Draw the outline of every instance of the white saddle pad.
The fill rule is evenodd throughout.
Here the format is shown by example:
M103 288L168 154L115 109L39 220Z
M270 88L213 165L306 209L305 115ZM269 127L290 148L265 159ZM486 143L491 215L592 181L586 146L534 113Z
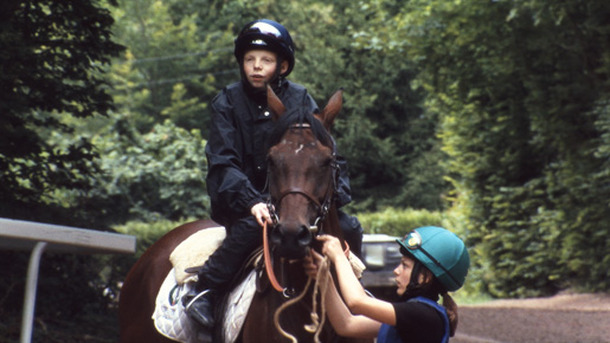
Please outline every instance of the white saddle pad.
M179 284L187 283L193 281L197 281L197 275L186 273L185 269L192 267L200 266L204 264L212 253L221 245L226 236L226 232L224 227L214 227L198 231L190 236L178 245L170 255L170 260L175 271L177 280Z
M198 343L211 342L211 333L206 331L188 317L182 304L181 298L192 287L193 283L178 284L173 268L163 283L157 296L155 308L152 318L159 333L172 340L185 343ZM223 343L232 343L236 341L244 322L256 289L255 281L256 274L253 270L242 283L230 293L223 325Z

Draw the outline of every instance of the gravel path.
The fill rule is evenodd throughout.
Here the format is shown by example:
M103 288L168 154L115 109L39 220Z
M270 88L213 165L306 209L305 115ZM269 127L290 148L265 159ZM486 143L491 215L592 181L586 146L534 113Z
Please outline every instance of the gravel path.
M570 343L610 343L610 294L565 294L549 298L541 298L517 300L500 300L474 305L463 305L459 307L459 324L456 336L451 339L451 343L524 343L537 342Z

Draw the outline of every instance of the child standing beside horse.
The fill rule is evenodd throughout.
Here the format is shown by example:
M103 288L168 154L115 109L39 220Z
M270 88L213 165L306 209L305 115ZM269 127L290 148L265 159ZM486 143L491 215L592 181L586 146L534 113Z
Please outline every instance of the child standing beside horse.
M233 278L249 255L262 244L262 227L265 223L272 224L270 211L266 202L268 196L266 187L268 139L274 125L267 103L267 84L271 87L288 111L305 108L310 114L319 112L318 106L304 87L286 79L295 65L295 46L289 33L284 26L272 20L262 19L246 24L235 40L234 54L240 68L241 80L224 88L211 103L213 114L206 150L208 169L206 181L212 209L212 219L225 226L227 235L222 244L198 270L198 282L191 293L183 298L187 314L202 326L211 329L214 324L213 310L216 300L229 286ZM339 221L344 237L355 253L359 255L362 237L362 229L357 219L339 211ZM345 159L338 158L339 170L336 204L339 208L352 200Z
M455 333L457 325L457 306L447 292L459 289L464 283L470 263L469 254L462 240L448 230L438 227L429 226L414 229L401 240L397 240L402 254L401 262L394 271L397 290L400 301L388 302L368 296L355 276L339 242L335 237L325 235L317 237L323 244L322 252L334 266L338 282L337 287L331 279L326 295L326 307L330 322L339 335L347 337L376 338L378 343L418 342L423 343L447 343ZM321 255L312 250L312 255L305 262L305 267L310 277L316 277L320 265L326 261ZM436 303L441 295L443 299L443 306ZM339 297L338 287L343 298Z

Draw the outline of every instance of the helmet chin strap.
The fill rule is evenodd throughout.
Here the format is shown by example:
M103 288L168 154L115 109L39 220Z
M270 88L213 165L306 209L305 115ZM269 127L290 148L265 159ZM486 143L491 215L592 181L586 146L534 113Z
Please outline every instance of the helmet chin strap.
M411 273L409 287L417 287L419 284L420 274L422 266L422 264L419 260L415 259L415 261L413 269Z
M404 296L407 297L417 296L419 285L420 287L419 278L420 280L421 269L423 265L419 260L415 259L414 260L414 264L413 268L411 272L410 281L405 291Z
M415 263L412 271L409 284L406 289L401 299L409 299L414 297L421 296L427 297L431 299L437 299L439 295L443 293L443 289L442 286L436 279L432 280L424 281L424 285L420 281L421 275L423 275L425 265L421 262L415 258Z
M273 90L277 93L282 86L283 82L284 83L285 79L281 74L282 64L284 60L282 56L278 54L277 61L277 65L275 73L273 78L272 85ZM273 86L276 86L277 88L276 90ZM277 81L277 82L273 82L273 81ZM274 85L274 83L278 84Z

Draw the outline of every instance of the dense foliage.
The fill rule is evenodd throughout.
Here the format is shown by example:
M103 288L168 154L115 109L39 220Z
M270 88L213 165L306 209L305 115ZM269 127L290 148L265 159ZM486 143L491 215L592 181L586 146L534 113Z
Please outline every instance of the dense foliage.
M102 171L95 181L93 189L86 196L81 198L88 208L94 208L98 210L89 214L103 221L110 217L115 225L124 223L131 220L152 222L164 219L178 221L189 217L202 218L209 218L209 201L205 185L205 176L207 169L204 151L205 143L197 129L189 131L175 126L171 121L155 124L149 132L141 134L126 123L124 118L112 115L113 123L92 140L100 152L99 164Z
M167 117L184 129L200 129L204 140L211 113L207 105L222 87L239 80L239 72L233 54L233 40L241 27L250 20L265 17L275 18L289 28L297 46L296 66L289 79L305 85L321 107L336 89L344 87L345 105L334 130L341 153L349 160L356 208L370 210L389 206L441 209L444 204L440 195L447 187L438 163L443 157L434 134L436 117L423 115L420 105L424 92L412 89L409 81L414 75L409 61L396 54L389 55L375 47L354 47L353 40L344 38L359 34L376 10L364 4L348 2L331 5L313 1L307 1L277 4L271 0L229 5L205 1L165 1L143 0L138 2L124 1L115 12L117 41L129 47L124 57L116 61L111 74L116 104L119 109L129 114L129 121L142 133Z
M107 82L97 71L121 51L121 46L111 41L111 27L113 20L108 10L101 9L95 2L23 1L3 3L0 37L0 64L2 68L0 75L0 176L0 216L18 218L34 218L62 221L62 206L53 199L60 190L80 190L88 188L88 179L97 171L92 161L96 155L91 142L84 137L74 137L66 144L55 144L49 139L53 132L71 136L72 128L63 121L57 113L67 113L74 118L81 118L108 113L112 106L112 99L108 93Z
M555 3L536 1L449 2L445 1L410 1L396 22L401 28L393 38L407 45L413 59L422 61L419 79L429 92L426 109L439 113L439 133L443 140L442 149L450 155L447 173L452 177L457 201L463 203L467 213L470 243L476 246L477 260L491 265L486 281L490 292L497 296L522 296L546 294L568 287L602 290L609 290L610 212L610 179L608 173L607 137L609 60L610 44L608 40L610 4L602 1L574 1Z
M87 137L75 133L70 120L78 121L88 117L106 115L112 107L113 101L108 92L107 81L100 72L123 48L111 40L112 15L96 1L32 1L25 0L3 2L0 21L0 135L0 216L5 217L92 227L98 224L87 220L85 213L74 210L78 207L72 195L87 192L98 171L95 148ZM47 255L41 266L38 303L39 320L46 325L76 318L87 310L106 315L108 299L99 295L106 286L99 276L104 264L91 256ZM4 341L17 339L28 254L1 251L0 264L4 275L0 282L0 315L3 319L1 335ZM46 336L41 341L51 341Z

